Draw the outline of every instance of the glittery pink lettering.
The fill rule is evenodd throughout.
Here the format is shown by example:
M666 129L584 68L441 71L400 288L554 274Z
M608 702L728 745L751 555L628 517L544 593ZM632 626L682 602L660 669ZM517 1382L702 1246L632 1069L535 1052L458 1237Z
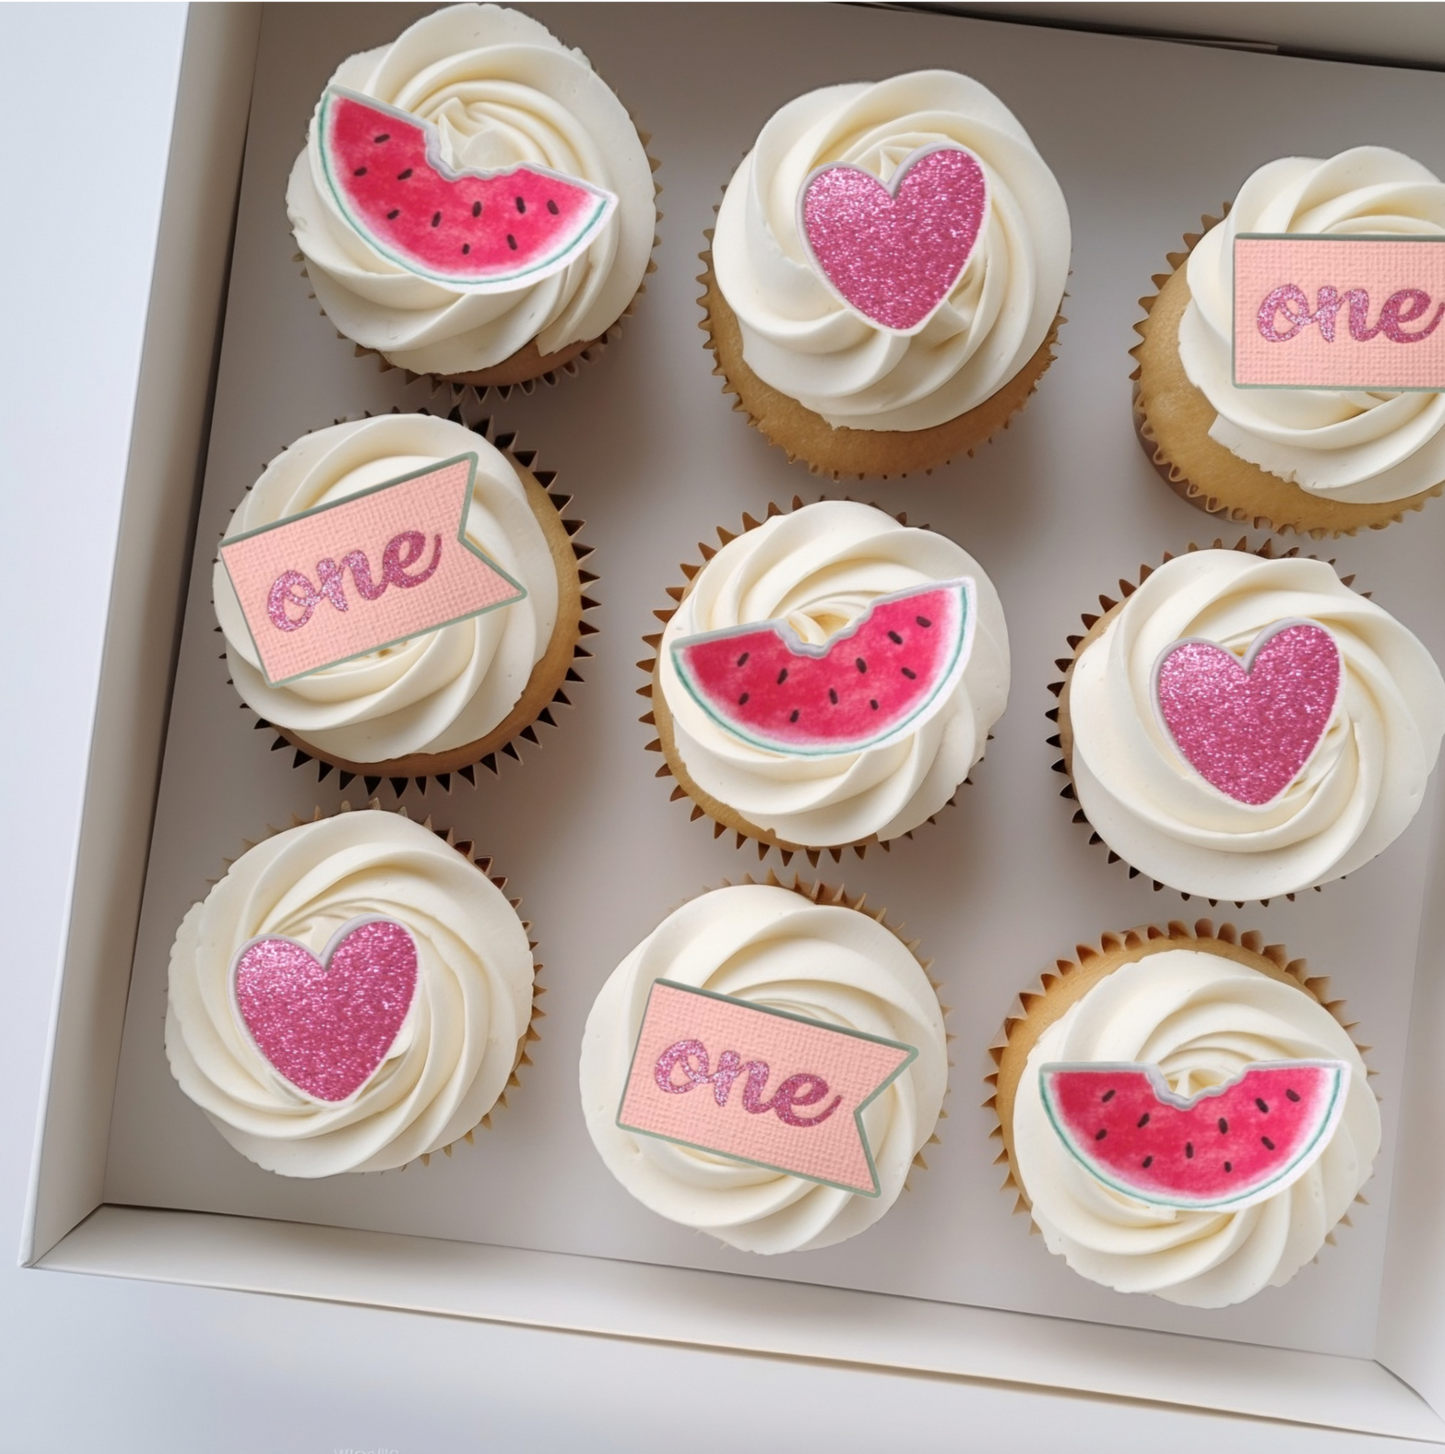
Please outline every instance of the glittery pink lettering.
M1311 326L1316 326L1325 342L1335 342L1337 317L1342 307L1347 307L1349 332L1353 341L1365 343L1382 333L1394 343L1416 343L1432 335L1445 315L1445 303L1438 305L1428 325L1412 332L1403 325L1420 322L1430 311L1432 300L1429 293L1419 288L1400 289L1389 296L1381 307L1378 319L1372 326L1369 321L1369 293L1361 288L1348 289L1342 294L1333 285L1320 285L1313 310L1304 289L1291 282L1270 290L1255 312L1258 331L1267 342L1284 344Z
M755 1060L744 1063L736 1051L726 1049L719 1057L717 1070L709 1073L709 1054L701 1041L689 1038L669 1045L655 1063L653 1077L658 1088L669 1094L683 1094L703 1085L711 1085L717 1106L727 1106L733 1082L746 1070L747 1076L742 1095L743 1109L755 1115L773 1111L787 1125L803 1128L823 1124L842 1103L839 1095L822 1111L811 1118L799 1115L796 1108L814 1106L829 1094L829 1085L822 1077L806 1072L790 1076L781 1082L770 1099L762 1099L771 1071L766 1061ZM679 1070L685 1078L680 1084L674 1077Z
M435 536L430 564L418 573L409 575L410 569L420 561L426 550L426 536L415 530L398 533L383 547L381 579L373 582L368 557L360 550L348 552L339 564L332 557L319 560L316 566L318 582L315 586L304 573L289 569L273 582L267 597L267 614L273 625L288 633L305 626L322 600L328 601L337 611L345 612L350 608L345 591L345 573L349 570L357 590L365 601L378 600L391 585L406 590L428 581L440 566L442 541L440 535ZM293 607L299 614L290 614Z

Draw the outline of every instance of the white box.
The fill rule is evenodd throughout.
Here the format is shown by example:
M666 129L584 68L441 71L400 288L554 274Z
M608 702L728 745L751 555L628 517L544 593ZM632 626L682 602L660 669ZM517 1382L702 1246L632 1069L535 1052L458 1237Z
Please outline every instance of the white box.
M234 1156L172 1085L159 1050L165 947L182 911L247 837L340 796L270 753L218 669L204 569L192 578L143 916L141 895L200 441L212 429L194 560L204 567L229 508L266 459L300 432L364 410L428 403L425 391L352 355L308 301L285 226L281 186L315 95L338 59L393 36L417 10L401 7L195 8L192 15L130 469L76 890L26 1256L39 1267L156 1278L1099 1393L1445 1442L1445 1229L1436 1213L1445 1085L1430 1039L1441 1025L1438 795L1383 860L1320 896L1231 915L1308 955L1360 1011L1386 1098L1387 1148L1356 1226L1287 1289L1212 1315L1107 1293L1071 1276L1007 1210L982 1111L984 1051L1013 994L1055 956L1109 928L1208 911L1129 880L1067 821L1043 741L1053 658L1094 593L1217 526L1161 489L1130 434L1127 379L1136 299L1184 231L1270 156L1380 139L1445 172L1436 126L1445 78L865 9L554 6L537 12L568 42L581 45L651 131L665 189L658 274L616 342L576 380L487 405L560 475L598 548L603 637L563 728L498 779L417 801L494 851L538 923L552 1015L524 1091L479 1148L421 1170L316 1185L279 1182ZM831 871L908 919L943 972L958 1039L949 1120L932 1170L876 1230L838 1250L762 1263L687 1235L630 1204L591 1153L575 1100L576 1037L601 978L676 900L757 865L667 803L634 719L641 636L697 538L814 484L730 415L699 341L693 259L728 171L776 105L810 86L932 64L974 73L1014 107L1061 178L1076 220L1075 272L1059 358L1028 410L1003 438L932 479L867 487L865 496L931 520L976 551L1003 591L1014 641L1015 697L963 806L894 851ZM1329 550L1445 657L1445 594L1437 573L1445 507ZM247 166L214 415L206 391L258 35ZM131 994L102 946L129 940L140 925Z

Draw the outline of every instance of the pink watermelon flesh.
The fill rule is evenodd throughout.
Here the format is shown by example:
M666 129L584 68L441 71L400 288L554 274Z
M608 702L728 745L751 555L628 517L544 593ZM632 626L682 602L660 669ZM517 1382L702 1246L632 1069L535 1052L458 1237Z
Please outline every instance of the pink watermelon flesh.
M1342 1112L1349 1067L1339 1060L1254 1063L1230 1084L1202 1091L1188 1103L1169 1091L1157 1067L1141 1065L1054 1064L1040 1069L1040 1088L1045 1108L1062 1141L1095 1177L1114 1189L1154 1205L1195 1210L1239 1209L1276 1193L1304 1173L1325 1148Z
M785 753L815 755L855 751L871 746L918 719L962 669L971 640L973 582L962 580L880 597L862 618L818 648L804 644L785 621L773 621L685 638L672 644L674 664L684 685L713 719L749 743Z
M522 164L501 173L454 172L435 154L436 128L405 113L330 87L322 103L320 146L328 181L347 219L383 255L430 279L482 291L534 280L560 269L591 241L616 204L611 194L543 168Z

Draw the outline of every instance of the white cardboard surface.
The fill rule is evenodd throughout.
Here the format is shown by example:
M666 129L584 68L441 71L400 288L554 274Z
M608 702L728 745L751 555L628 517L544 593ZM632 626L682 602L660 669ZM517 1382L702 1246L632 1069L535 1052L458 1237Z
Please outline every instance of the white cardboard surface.
M409 802L476 838L510 876L541 939L550 1014L521 1094L479 1146L404 1173L299 1185L265 1175L233 1154L172 1085L161 1049L165 955L176 921L245 838L340 797L251 730L216 656L205 569L194 576L118 1088L105 1193L109 1201L228 1212L739 1272L1370 1358L1388 1215L1391 1153L1430 814L1374 866L1319 895L1233 914L1328 972L1363 1023L1385 1101L1388 1148L1353 1230L1288 1287L1221 1314L1183 1310L1094 1289L1047 1255L999 1193L981 1100L986 1047L1013 994L1055 956L1109 928L1209 911L1129 879L1070 824L1044 742L1053 658L1097 591L1216 528L1159 484L1131 437L1127 377L1136 299L1168 249L1259 162L1293 150L1329 152L1368 136L1445 167L1435 126L1442 78L1201 51L880 11L717 8L555 7L539 12L567 40L583 47L653 134L665 192L659 271L617 342L577 378L491 407L575 491L601 578L596 657L559 730L494 780ZM1024 416L973 462L862 492L958 537L990 570L1008 610L1016 665L1013 703L959 808L893 851L831 872L908 922L937 960L958 1038L949 1118L928 1172L879 1227L841 1248L763 1263L661 1222L630 1201L595 1160L575 1100L576 1044L595 989L617 961L679 899L756 864L669 804L636 718L640 636L710 527L818 487L729 413L697 334L693 257L727 173L772 109L802 88L930 64L970 70L1012 104L1061 178L1075 218L1075 272L1060 357ZM280 195L312 103L337 60L396 33L412 12L382 6L273 9L265 25L197 561L207 563L228 510L268 457L300 432L370 408L416 407L426 396L350 353L310 303L291 258ZM1440 510L1331 552L1441 653Z

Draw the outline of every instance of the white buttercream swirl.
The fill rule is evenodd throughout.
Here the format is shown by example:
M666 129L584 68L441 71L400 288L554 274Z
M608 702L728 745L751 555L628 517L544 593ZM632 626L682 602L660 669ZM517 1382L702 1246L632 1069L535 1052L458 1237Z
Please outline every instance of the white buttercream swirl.
M1081 807L1103 840L1132 866L1181 891L1224 900L1266 899L1338 879L1373 859L1401 833L1418 810L1445 731L1445 680L1420 640L1380 607L1348 588L1327 563L1306 559L1265 560L1240 551L1204 550L1178 557L1154 572L1074 663L1067 708L1073 735L1072 777ZM1185 638L1202 637L1242 656L1263 629L1291 617L1316 621L1333 635L1343 662L1343 685L1334 718L1311 759L1279 798L1259 807L1240 803L1211 787L1178 753L1161 725L1154 697L1154 668L1166 646Z
M711 250L717 284L740 323L745 362L761 379L837 426L876 431L915 431L939 425L983 403L1018 373L1044 342L1062 300L1070 258L1070 225L1066 203L1056 180L1016 118L989 90L970 78L942 70L907 73L882 82L829 86L793 100L770 119L726 189ZM989 217L959 281L931 321L915 336L901 336L870 322L840 301L811 261L798 227L798 195L812 170L834 162L857 166L888 183L904 158L919 148L940 144L960 145L978 156L992 197Z
M660 688L673 719L675 748L696 785L755 824L796 845L824 847L855 842L875 834L884 841L912 830L941 809L984 753L988 732L1006 707L1010 668L1007 632L999 596L978 563L952 540L928 530L906 527L876 507L852 502L822 501L768 520L726 544L702 570L665 629L659 659ZM818 645L860 617L880 596L967 576L976 581L977 618L971 654L952 695L914 730L882 746L827 756L791 756L747 743L713 720L682 685L673 664L670 645L682 637L785 617L804 642Z
M1422 165L1397 152L1379 147L1358 147L1328 159L1286 158L1264 165L1247 179L1227 218L1203 236L1188 260L1187 279L1192 298L1180 322L1179 354L1190 381L1205 394L1217 414L1209 435L1238 457L1317 496L1356 503L1396 501L1422 492L1445 480L1445 395L1435 393L1238 388L1233 384L1234 239L1240 232L1438 236L1445 232L1445 185Z
M499 171L521 163L539 164L612 192L620 199L614 215L577 260L546 279L487 295L463 292L413 274L376 251L345 219L328 188L319 149L316 114L287 186L287 212L321 306L344 335L417 373L457 374L495 366L534 340L543 355L601 335L621 315L642 284L653 242L656 213L650 163L627 111L580 51L564 47L542 24L519 12L490 5L463 4L442 9L416 22L389 46L352 56L339 67L330 83L406 111L439 127L441 158L456 169Z
M845 907L814 905L790 889L742 884L709 892L674 911L620 964L604 985L587 1020L580 1063L581 1100L590 1135L609 1170L633 1196L659 1215L705 1232L747 1252L778 1253L828 1246L856 1235L884 1216L901 1192L914 1157L934 1132L946 1087L947 1057L941 1009L921 965L895 935L863 913ZM651 986L658 977L913 1046L919 1056L862 1114L880 1185L880 1196L868 1197L620 1129L616 1119Z
M389 812L357 810L295 828L251 848L184 918L172 949L165 1037L168 1059L178 1083L235 1149L269 1171L306 1178L393 1168L449 1144L475 1127L505 1090L530 1020L534 968L526 932L507 900L476 866L426 828ZM410 1012L382 1064L356 1093L336 1105L316 1100L286 1082L258 1050L233 1007L229 975L233 956L251 938L270 935L294 938L319 956L340 926L364 914L394 919L410 931L418 952L417 988Z
M1369 1176L1381 1139L1380 1114L1362 1059L1346 1031L1308 993L1220 955L1192 949L1169 949L1114 970L1041 1035L1028 1058L1014 1103L1012 1133L1015 1169L1048 1247L1084 1277L1122 1292L1152 1293L1182 1305L1211 1308L1238 1304L1267 1286L1281 1286L1316 1255ZM1303 1176L1266 1201L1233 1213L1158 1208L1108 1188L1089 1173L1066 1147L1050 1122L1039 1093L1039 1068L1050 1062L1139 1062L1159 1065L1174 1092L1187 1096L1237 1077L1249 1062L1331 1058L1349 1063L1351 1071L1343 1116L1322 1156Z
M514 468L501 451L461 424L424 415L397 414L344 423L305 436L276 457L238 507L225 534L230 538L460 455L473 452L478 458L467 538L529 592L522 600L278 686L268 685L230 577L219 560L213 570L214 600L234 684L245 701L266 721L294 731L309 744L349 762L378 763L418 753L437 753L479 741L508 716L549 645L558 615L558 583L550 548Z

